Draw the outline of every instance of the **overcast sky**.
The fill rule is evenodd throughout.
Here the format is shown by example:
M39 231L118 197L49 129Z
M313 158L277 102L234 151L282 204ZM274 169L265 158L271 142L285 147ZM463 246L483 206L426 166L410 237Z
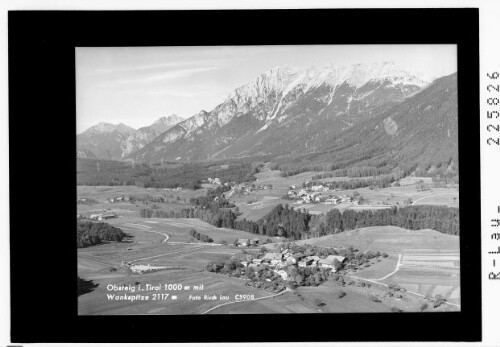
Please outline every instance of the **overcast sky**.
M456 72L456 45L348 45L340 46L284 46L156 47L90 48L76 48L77 133L100 122L123 123L136 128L149 125L160 117L175 114L184 118L190 117L202 110L210 111L224 100L232 90L255 79L258 75L277 66L288 65L303 67L314 66L320 68L329 64L342 65L391 61L409 72L431 79Z

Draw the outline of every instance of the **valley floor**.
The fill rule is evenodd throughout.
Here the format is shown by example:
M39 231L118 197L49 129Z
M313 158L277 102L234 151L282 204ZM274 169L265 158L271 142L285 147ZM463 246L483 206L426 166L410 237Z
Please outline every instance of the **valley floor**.
M338 245L349 242L362 249L383 248L379 246L385 243L391 253L389 257L367 269L352 274L352 283L341 286L329 281L317 287L302 287L276 295L267 291L245 286L245 280L205 271L205 266L211 260L225 260L240 252L241 248L224 246L220 242L250 235L244 232L227 229L219 229L197 219L148 219L126 215L108 221L133 236L132 242L112 243L78 249L78 276L98 285L94 290L78 297L79 315L145 315L247 313L375 312L388 312L396 308L406 311L418 311L425 299L409 292L411 290L426 296L442 292L452 303L459 292L459 270L448 272L448 267L456 264L457 258L452 252L458 252L458 243L437 237L443 235L429 230L418 235L414 238L410 235L415 231L389 230L385 227L375 227L334 235L303 241L325 246ZM163 270L149 273L135 274L122 265L124 261L147 265L162 266ZM214 245L190 241L188 232L192 227L214 238ZM384 296L389 283L396 283L409 290L400 298ZM436 309L431 307L426 310L457 310L460 306L444 305ZM357 282L371 282L371 288L357 286ZM126 294L130 300L114 300ZM337 292L345 292L343 298L337 298ZM381 302L371 300L372 295L379 297ZM403 264L395 273L394 270L399 262ZM401 261L397 257L398 252L404 254ZM430 240L415 243L418 238ZM257 249L248 248L247 252L256 252ZM129 297L139 297L132 302ZM267 245L272 248L277 243ZM438 259L435 254L444 256ZM118 290L127 287L128 291ZM429 257L422 257L423 252Z

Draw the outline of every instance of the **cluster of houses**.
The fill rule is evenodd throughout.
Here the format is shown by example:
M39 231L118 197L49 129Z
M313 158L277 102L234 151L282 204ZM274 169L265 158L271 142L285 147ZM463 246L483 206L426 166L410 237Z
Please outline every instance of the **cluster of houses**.
M119 196L117 197L111 198L106 201L110 203L123 202L129 202L129 200L130 200L128 196Z
M321 203L330 204L334 205L342 203L351 203L355 205L359 204L359 199L354 198L345 194L337 196L331 195L322 194L321 192L328 191L328 187L320 188L323 190L313 190L314 186L311 190L301 189L300 191L292 190L288 190L288 196L290 199L297 200L295 204L300 204Z
M245 183L236 184L232 185L232 189L226 195L227 199L237 193L245 195L247 195L252 192L258 190L270 190L274 188L271 184L257 185L256 185L252 183L245 182Z
M257 268L260 266L267 265L271 267L275 273L279 275L284 280L288 280L288 274L284 269L289 266L308 267L319 267L329 269L333 272L337 272L337 268L342 265L346 258L338 255L329 255L325 258L321 258L318 256L306 256L301 253L292 253L288 248L280 252L273 252L267 253L262 257L249 260L248 257L242 260L241 263L244 267L250 267Z
M259 238L254 238L252 239L238 239L235 241L235 245L239 247L243 247L258 246L260 242Z
M213 179L209 177L208 179L207 179L209 183L217 185L220 185L218 186L222 185L222 184L219 178L213 178Z

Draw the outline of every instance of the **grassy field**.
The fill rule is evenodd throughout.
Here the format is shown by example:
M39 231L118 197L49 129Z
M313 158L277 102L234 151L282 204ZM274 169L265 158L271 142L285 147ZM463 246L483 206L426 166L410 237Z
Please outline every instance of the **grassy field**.
M218 274L206 272L205 268L209 261L214 260L224 261L242 249L231 246L224 246L191 241L188 232L192 228L213 238L216 242L225 240L231 243L237 238L250 238L256 235L230 229L218 229L209 224L196 219L145 219L134 216L124 216L108 221L112 224L121 228L132 237L132 242L110 243L86 248L78 249L78 273L81 278L94 281L98 286L95 290L79 297L79 315L108 314L116 315L125 314L188 314L201 313L225 301L235 299L235 294L252 294L256 297L268 296L268 292L244 286L245 281ZM140 284L143 289L132 294L148 295L152 298L154 294L169 294L168 298L160 295L161 300L137 301L116 301L108 299L108 294L124 294L124 292L108 290L108 285L130 285L137 289ZM122 265L123 260L138 264L163 266L167 269L147 274L133 274ZM170 290L146 290L146 284L160 285L176 283L192 287L178 292ZM204 295L217 295L217 300L203 300ZM201 295L201 300L190 300L190 296ZM197 291L192 288L203 284L203 289ZM258 248L248 248L247 252L257 252ZM173 300L170 295L177 295L177 299ZM228 297L221 300L220 295Z
M432 230L408 230L393 226L379 226L356 229L312 239L297 241L300 244L310 244L327 247L353 246L363 251L370 250L398 254L404 251L415 250L419 251L430 250L438 252L445 251L458 251L459 247L459 237L442 233Z
M77 194L78 198L91 198L99 202L92 204L77 204L77 210L79 214L89 215L93 213L109 212L113 212L123 217L135 216L139 216L139 211L144 208L151 208L156 207L168 211L178 211L189 206L189 200L193 197L205 196L208 188L203 188L196 190L167 190L155 188L142 188L134 186L77 186ZM153 203L149 203L138 201L134 203L128 202L118 202L110 203L109 199L121 196L130 196L143 197L148 196L156 198L163 198L167 201L162 203L157 202Z
M216 244L225 241L232 244L236 239L243 238L264 238L258 235L239 230L223 228L218 228L198 219L190 218L171 218L166 219L156 218L152 218L146 219L133 216L113 219L108 220L109 223L120 228L125 232L135 235L137 232L142 235L145 232L153 233L161 240L161 235L156 232L167 234L169 237L168 242L194 242L188 232L193 229L212 238Z
M235 301L235 294L247 294L259 298L270 296L269 292L246 286L244 280L208 272L203 269L210 260L225 260L241 250L231 246L217 246L199 243L186 242L187 232L194 225L222 238L235 230L220 230L200 221L189 219L162 220L125 217L113 220L113 224L120 226L128 225L126 232L133 236L133 243L110 243L78 250L78 275L99 285L95 290L79 297L79 315L160 314L199 314L228 301ZM325 312L386 312L395 307L407 311L415 311L424 299L408 294L400 299L384 297L385 285L396 283L408 290L431 296L441 293L451 302L460 303L459 273L456 268L458 259L449 240L434 238L431 242L415 244L414 239L403 229L392 227L352 231L350 242L364 240L363 245L354 245L362 249L383 250L375 240L380 237L390 246L385 251L400 252L404 254L398 271L394 272L398 262L394 254L378 262L374 259L371 267L360 270L355 275L362 279L377 280L385 276L380 285L369 288L352 285L340 287L335 283L327 282L317 287L300 287L293 292L259 301L231 303L215 309L209 314L234 313L302 313ZM123 292L111 290L108 285L128 285L137 289L132 295L138 294L151 297L148 301L116 301L108 299L108 294L124 294ZM164 270L147 274L133 274L121 265L123 260L141 264L148 264L166 266ZM349 232L316 239L299 241L326 246L337 246L342 243L340 237ZM165 290L164 284L181 284L181 290ZM369 296L375 293L383 302L374 302ZM337 298L336 293L340 290L347 292L345 297ZM161 285L160 289L146 289L147 284L155 286ZM203 300L205 294L211 298L215 294L215 300ZM170 238L164 243L165 236L160 233L166 233ZM195 290L193 286L200 286L204 289ZM427 237L434 232L427 230ZM449 265L456 267L450 272ZM193 300L197 295L202 300ZM318 300L324 304L318 306Z
M234 301L235 293L252 294L256 297L269 295L268 292L244 286L242 280L232 278L198 270L185 269L179 270L158 272L145 275L131 275L119 278L109 278L97 280L100 285L92 292L79 297L79 315L113 315L154 314L165 315L198 314L225 301L220 299L221 294ZM106 289L109 284L128 285L143 289L135 291L141 295L150 295L150 300L133 302L108 300L107 294L122 294L119 292ZM181 290L165 290L164 284L182 284ZM204 298L205 295L218 297L214 300L189 300L197 296ZM147 290L146 284L156 286L161 285L159 290ZM203 285L203 289L194 290L194 286ZM152 295L165 294L155 300ZM187 285L191 289L185 289ZM171 298L175 295L176 299Z
M317 172L307 172L287 177L281 177L279 171L266 171L256 174L256 185L272 184L274 189L264 190L258 190L245 194L235 194L229 200L235 203L241 212L240 219L244 218L256 221L264 216L274 207L278 204L288 204L295 208L306 209L313 214L325 213L334 208L342 211L346 209L360 210L367 209L373 210L387 208L394 206L406 206L409 199L415 204L444 205L452 207L459 207L458 188L435 188L425 191L417 191L415 183L422 178L407 178L404 185L399 187L377 188L371 189L367 187L353 190L346 190L324 193L327 194L351 196L356 190L365 201L362 205L354 205L350 203L344 203L337 205L328 205L323 203L311 204L295 204L296 201L281 199L282 195L286 195L291 185L296 185L300 187L303 182L310 181ZM322 180L322 181L349 180L349 177L337 177ZM426 177L423 181L430 181Z
M350 285L341 286L332 281L328 281L317 287L301 287L280 296L253 302L242 302L225 305L210 311L210 314L240 314L243 312L251 314L268 313L361 313L391 312L392 308L397 308L403 311L410 312L420 311L420 305L426 300L417 298L410 294L402 294L402 298L394 297L390 297L386 295L387 289L382 286L361 287L355 282ZM443 309L434 309L431 307L426 311L439 311ZM380 301L375 301L370 298L375 295ZM341 292L346 294L342 297L336 295Z
M460 304L460 273L459 252L450 251L443 251L439 252L428 250L421 252L413 250L403 253L399 270L394 274L383 281L386 284L395 283L408 290L428 297L434 297L439 294L447 299L450 303Z
M364 251L368 250L386 252L391 255L379 263L375 263L371 266L352 273L357 277L386 285L396 284L407 290L423 297L434 297L439 294L446 298L449 303L460 305L460 270L459 237L440 233L432 230L406 230L398 227L386 226L364 228L348 231L341 233L308 240L297 241L300 243L306 243L326 247L353 246ZM460 306L449 306L454 309Z
M80 198L84 198L89 197L97 200L103 202L108 199L124 195L126 196L131 195L139 196L148 195L156 197L163 197L172 195L175 198L185 198L188 202L191 197L198 197L206 194L207 188L203 188L196 190L182 189L184 190L175 190L171 189L167 190L158 188L143 188L135 186L77 186L77 196Z

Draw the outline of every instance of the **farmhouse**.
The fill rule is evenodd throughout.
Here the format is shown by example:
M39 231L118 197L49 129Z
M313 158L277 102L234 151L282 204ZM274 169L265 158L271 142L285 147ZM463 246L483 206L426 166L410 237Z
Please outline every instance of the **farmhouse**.
M114 218L118 217L112 212L107 212L109 213L104 213L97 217L99 218L96 219L101 220L105 220L113 218Z
M246 247L250 245L250 240L248 239L238 239L237 241L237 245L241 247Z
M250 243L250 245L258 245L260 241L260 239L258 238L254 238L249 241Z
M90 215L90 219L92 219L96 220L103 215L102 214L102 213L98 214L92 214Z
M299 264L300 267L311 266L316 266L317 262L321 259L317 256L308 256L300 261Z
M324 191L324 188L326 188L322 185L315 185L310 188L314 191Z
M345 259L345 257L333 255L329 255L326 259L322 259L318 261L319 266L323 267L324 268L330 268L335 270L335 265L334 267L335 261L338 261L340 263L342 263Z
M298 252L299 253L295 253L291 256L296 260L299 261L306 256L302 253Z
M266 253L262 259L263 262L269 262L272 264L270 265L275 265L280 262L281 262L282 256L282 254L280 253Z
M311 257L308 257L304 258L298 263L299 267L305 267L311 265L313 263L313 259L309 258Z

